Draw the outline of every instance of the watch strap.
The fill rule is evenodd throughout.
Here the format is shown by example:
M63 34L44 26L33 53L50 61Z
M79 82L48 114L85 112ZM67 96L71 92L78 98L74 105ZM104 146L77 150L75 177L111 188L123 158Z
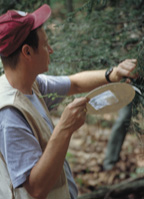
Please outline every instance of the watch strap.
M109 77L113 70L113 67L112 67L108 69L107 69L105 73L105 77L108 82L111 83L110 79L109 78Z

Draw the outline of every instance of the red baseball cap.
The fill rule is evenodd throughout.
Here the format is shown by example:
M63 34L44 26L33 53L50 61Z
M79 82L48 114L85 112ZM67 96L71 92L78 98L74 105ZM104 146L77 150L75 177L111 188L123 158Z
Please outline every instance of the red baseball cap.
M51 11L50 7L46 4L45 4L32 13L27 13L22 11L10 10L6 13L0 16L0 56L8 57L6 56L8 56L17 50L27 37L31 31L37 28L43 24L50 16L51 15Z

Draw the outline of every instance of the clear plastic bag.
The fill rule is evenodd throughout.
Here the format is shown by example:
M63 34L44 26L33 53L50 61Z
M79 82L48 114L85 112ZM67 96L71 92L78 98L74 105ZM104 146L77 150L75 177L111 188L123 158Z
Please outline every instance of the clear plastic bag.
M119 101L115 95L109 90L107 91L106 91L90 99L89 104L97 110L104 108L105 106L109 106L110 105L115 104Z

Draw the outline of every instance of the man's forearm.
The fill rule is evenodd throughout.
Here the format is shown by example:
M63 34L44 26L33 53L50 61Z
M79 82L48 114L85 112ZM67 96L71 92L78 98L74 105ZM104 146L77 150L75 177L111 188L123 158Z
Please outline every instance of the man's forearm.
M82 72L69 76L69 77L71 81L71 88L69 94L70 95L78 93L82 93L87 92L95 88L108 83L105 77L105 74L106 70L101 70L99 71L86 71Z
M71 103L67 106L62 114L59 122L55 128L50 139L47 144L45 150L40 159L37 163L32 169L30 173L29 177L24 184L24 186L27 190L34 198L43 199L44 199L54 186L58 179L62 171L63 166L66 154L71 136L75 130L77 130L80 126L84 124L86 113L84 110L89 99L85 98L79 98L77 99L76 99Z
M86 71L82 72L69 76L69 77L71 81L71 86L70 90L68 94L70 95L78 93L88 92L93 89L100 86L108 83L107 79L105 77L106 70L96 70L92 71ZM109 78L111 82L116 82L120 81L123 77L129 77L133 78L134 76L131 72L135 69L136 65L136 60L132 59L133 60L126 60L121 63L116 67L114 67L112 72L110 73Z
M51 137L43 154L40 159L32 169L29 177L25 183L24 182L24 186L30 194L31 195L36 198L45 199L45 198L49 192L53 187L58 179L62 171L64 161L68 147L70 139L71 136L70 136L69 132L62 131L57 128L56 128L53 133Z

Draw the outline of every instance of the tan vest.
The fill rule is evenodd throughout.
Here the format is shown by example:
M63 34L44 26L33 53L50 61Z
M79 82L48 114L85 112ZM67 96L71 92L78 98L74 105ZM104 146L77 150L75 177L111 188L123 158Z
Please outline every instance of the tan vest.
M11 106L15 107L23 114L25 118L28 122L35 136L39 142L41 147L42 151L44 151L51 134L46 122L45 121L37 111L30 101L22 93L15 89L11 87L11 86L5 76L6 75L4 75L0 77L0 109L1 109L7 106ZM6 164L4 159L1 153L0 154L0 199L34 199L34 198L30 196L24 187L14 189L13 187L8 173ZM70 198L67 181L65 175L64 168L55 186L50 192L46 198L47 199L70 199ZM37 86L36 81L33 85L33 89L35 93L38 97L41 95ZM50 118L50 115L43 98L39 98L39 99L46 111L48 117Z

